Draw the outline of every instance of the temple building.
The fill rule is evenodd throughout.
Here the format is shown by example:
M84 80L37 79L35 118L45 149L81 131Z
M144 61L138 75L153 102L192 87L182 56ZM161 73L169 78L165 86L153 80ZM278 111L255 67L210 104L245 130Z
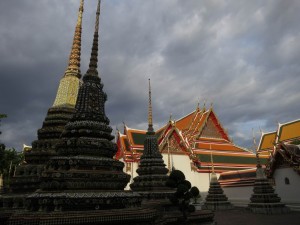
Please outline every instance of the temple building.
M262 133L261 139L257 150L260 155L269 155L269 159L267 164L266 173L267 176L273 183L277 193L280 195L283 202L292 204L296 203L300 203L298 189L300 185L300 150L299 146L300 142L300 120L295 120L282 124L278 124L278 128L277 131L268 133Z
M300 119L282 124L278 124L278 127L277 131L262 133L260 141L257 147L257 153L259 154L260 158L267 157L267 163L263 162L262 165L265 164L265 174L272 184L275 191L281 198L282 202L286 204L291 208L300 203L300 197L299 199L298 189L300 185L300 151L299 147L300 133ZM256 180L256 168L251 169L236 171L230 171L222 173L219 180L225 192L230 199L237 204L245 205L249 199Z
M208 190L210 181L210 174L212 170L210 155L213 154L215 172L217 176L221 173L234 170L253 169L256 165L256 161L255 154L251 151L245 148L235 145L217 117L212 105L208 110L204 105L201 110L198 103L196 110L177 120L170 119L165 125L156 131L156 135L158 139L159 148L163 156L165 163L171 171L173 167L184 172L187 180L191 181L192 185L197 186L201 192L205 195ZM143 143L145 139L147 131L130 128L124 124L124 133L118 132L117 137L118 151L116 157L123 160L126 164L126 172L135 177L137 168L144 149ZM262 160L266 161L267 156L263 156Z
M66 124L74 114L78 91L81 81L80 61L81 57L81 44L82 22L82 18L84 7L84 1L81 0L79 8L77 21L71 51L69 58L68 66L60 82L54 103L48 110L46 117L43 122L42 128L37 131L37 140L32 142L32 146L24 146L24 155L25 159L23 163L17 167L16 172L11 181L8 193L6 193L0 197L0 209L6 210L23 208L25 204L25 197L34 192L40 185L40 176L44 169L44 165L49 159L57 154L55 147Z

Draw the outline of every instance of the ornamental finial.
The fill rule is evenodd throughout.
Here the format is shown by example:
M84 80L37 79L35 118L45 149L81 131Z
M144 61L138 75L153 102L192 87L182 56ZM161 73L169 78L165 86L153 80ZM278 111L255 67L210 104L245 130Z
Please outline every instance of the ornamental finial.
M82 23L82 16L84 9L83 5L84 7L84 0L81 0L80 3L79 13L78 14L77 25L81 25Z
M172 122L172 113L170 113L169 120L169 122Z
M204 99L203 107L203 111L206 111L206 99Z
M93 75L97 76L98 74L97 68L98 56L98 40L99 34L98 36L99 28L99 24L100 10L101 0L98 0L98 2L96 14L96 19L95 26L94 37L93 42L91 55L90 59L89 68L86 74L87 75Z
M257 147L255 135L254 130L252 127L252 131L253 145L253 149L256 149L257 152Z
M214 169L213 156L212 151L211 153L211 161L212 169L212 173L215 173Z
M259 154L257 151L256 153L257 167L257 168L261 168L262 167L260 161Z
M196 111L199 111L200 109L200 98L198 98L197 107L196 106Z
M77 22L74 35L72 47L69 59L68 67L65 72L65 76L68 75L75 76L79 78L81 78L80 64L81 50L81 44L82 24L82 17L84 9L83 4L84 6L84 0L81 0L78 14Z
M149 95L148 110L148 132L154 132L153 128L152 115L152 110L151 95L151 87L150 78L149 81Z

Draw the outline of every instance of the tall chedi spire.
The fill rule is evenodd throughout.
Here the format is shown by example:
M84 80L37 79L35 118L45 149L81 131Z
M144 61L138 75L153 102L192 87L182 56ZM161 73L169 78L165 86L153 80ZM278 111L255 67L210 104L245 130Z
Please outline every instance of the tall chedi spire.
M148 130L146 134L146 138L144 142L144 149L143 154L140 159L139 167L137 170L138 175L133 179L134 181L130 186L133 191L136 191L141 194L144 198L149 199L162 199L166 198L175 192L167 187L166 186L166 182L168 178L167 174L168 170L165 165L161 154L158 145L158 141L153 128L152 114L151 91L150 78L149 80L149 91L148 114Z
M63 77L60 82L56 97L53 106L56 107L64 106L67 107L74 107L76 103L80 82L81 74L80 68L81 50L81 46L82 24L82 17L84 9L83 5L85 0L81 0L78 15L72 46L71 51L69 58L68 66Z
M211 154L211 160L212 170L210 182L210 186L208 191L208 195L206 197L205 201L204 206L206 209L217 210L224 210L233 208L232 204L229 202L227 196L225 195L223 190L218 180L214 167L213 156L212 151Z
M28 209L35 211L85 211L99 209L126 208L141 204L141 198L137 193L123 191L130 179L130 176L123 172L124 163L113 158L117 150L116 144L112 142L115 136L111 135L112 129L109 125L109 120L106 116L104 107L107 97L103 90L103 85L97 71L98 51L98 36L100 9L100 0L99 0L96 15L96 23L92 50L89 67L86 73L83 77L83 82L80 87L76 104L76 112L66 126L56 147L58 156L51 158L47 165L42 177L41 189L29 197Z
M148 133L153 133L154 131L153 127L152 114L152 109L151 94L151 87L150 78L149 80L149 95L148 110Z
M61 79L54 105L48 110L47 115L43 123L43 126L37 131L38 139L32 142L32 149L24 153L25 157L25 162L17 167L15 175L11 180L10 189L10 193L3 199L4 205L3 203L4 208L23 208L25 197L39 188L40 182L40 176L44 169L44 165L49 159L51 157L56 155L55 146L57 143L65 125L70 119L75 111L75 104L79 87L80 79L80 62L81 40L82 18L84 1L81 0L79 10L74 37L72 48L69 60L69 64L63 78Z
M275 193L275 191L267 177L266 178L265 172L261 165L258 152L256 154L257 162L256 177L253 189L253 192L250 198L250 204L249 202L248 207L253 213L266 214L284 214L289 212L290 210L289 208L285 206L285 204L281 202L281 198Z
M81 78L80 64L81 50L81 44L82 24L82 17L84 9L83 4L84 4L84 0L81 0L79 9L77 22L75 30L73 42L71 52L69 58L69 62L67 70L65 72L65 76L72 75L72 76L76 76L79 78Z
M154 223L158 214L156 209L141 207L141 196L131 191L123 191L130 178L130 176L123 172L124 163L113 158L117 150L116 144L112 142L113 136L111 135L112 129L109 125L109 121L105 114L104 105L106 101L106 95L103 91L103 85L100 78L97 73L98 28L100 12L100 0L98 0L96 23L92 52L89 69L83 78L83 82L78 93L78 99L76 102L76 112L65 126L60 139L56 146L57 156L52 157L48 162L44 164L45 169L42 174L42 182L40 188L34 193L26 197L26 210L11 215L7 222L12 225L17 224L55 224L66 225L70 224L74 225L117 224L130 224L134 225ZM0 224L2 218L0 210Z

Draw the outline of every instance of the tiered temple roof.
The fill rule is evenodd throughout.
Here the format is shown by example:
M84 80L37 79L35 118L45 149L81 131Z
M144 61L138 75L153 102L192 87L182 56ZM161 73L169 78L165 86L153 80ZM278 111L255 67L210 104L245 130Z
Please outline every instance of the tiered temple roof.
M253 169L249 169L232 171L225 172L220 175L219 179L219 183L220 183L222 187L236 187L251 186L254 184L256 175L256 170L254 167Z
M156 135L158 138L159 148L162 153L179 154L184 154L189 156L191 160L191 168L199 172L210 172L211 169L210 155L212 151L215 162L215 170L217 174L226 171L255 168L256 164L255 154L251 151L245 148L235 145L222 125L216 115L216 114L211 106L209 109L197 107L196 110L177 120L170 120L162 127L156 131ZM123 158L125 162L138 162L143 151L143 142L145 138L146 131L130 128L124 125L124 131L122 135L119 131L117 140L118 148L117 158ZM267 156L266 156L261 159L266 161Z
M293 145L294 142L299 142L300 136L300 120L296 120L282 124L278 124L278 130L273 132L262 133L260 141L257 147L257 151L260 156L260 159L262 163L262 167L265 168L266 166L266 174L268 178L272 178L275 171L278 167L292 167L296 172L300 174L299 165L300 167L300 151L299 146ZM233 187L250 186L254 185L256 177L256 168L251 168L253 169L248 169L236 171L230 171L222 173L219 178L220 184L224 187Z
M257 149L257 152L262 156L270 156L267 165L266 171L268 177L272 177L276 169L277 168L282 166L285 167L292 167L296 172L300 174L299 165L300 167L300 150L298 145L300 138L300 120L293 120L295 121L288 122L284 124L278 124L278 128L277 131L268 133L262 133L261 139Z
M270 132L266 133L263 132L257 149L260 155L267 155L274 150L274 146L280 142L289 143L300 139L300 119L292 121L282 124L278 123L278 127L277 131Z

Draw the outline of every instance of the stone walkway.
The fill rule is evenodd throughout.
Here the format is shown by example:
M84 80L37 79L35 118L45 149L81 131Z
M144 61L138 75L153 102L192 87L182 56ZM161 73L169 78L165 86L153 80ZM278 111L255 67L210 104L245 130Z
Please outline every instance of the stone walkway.
M300 212L298 211L292 211L288 214L280 215L274 215L254 214L250 212L250 211L245 208L234 208L236 209L215 212L215 220L217 225L286 225L299 225L300 223Z

